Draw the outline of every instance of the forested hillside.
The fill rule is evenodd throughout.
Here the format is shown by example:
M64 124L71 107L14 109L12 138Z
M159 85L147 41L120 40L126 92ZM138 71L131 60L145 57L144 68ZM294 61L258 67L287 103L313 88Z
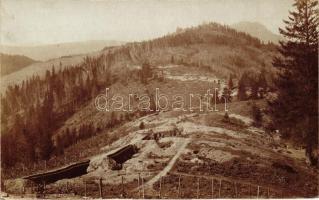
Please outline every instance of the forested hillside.
M139 63L145 59L157 64L174 63L180 63L207 68L211 70L220 76L227 77L230 73L240 75L247 70L258 71L262 68L266 68L267 70L271 70L272 55L275 55L276 51L275 45L271 43L265 44L258 39L242 32L238 32L232 28L214 23L210 23L191 28L182 29L172 34L156 39L139 43L131 43L119 48L114 51L116 55L121 55L129 61L135 63Z
M214 23L210 23L196 27L185 29L163 37L149 41L132 43L117 47L107 47L95 57L86 57L81 64L67 65L60 62L59 66L51 66L51 70L47 70L45 75L35 75L30 78L25 79L19 84L8 86L1 96L1 138L2 146L1 151L2 159L1 166L7 170L22 165L28 168L33 163L63 154L63 149L76 142L76 138L84 139L91 136L82 134L88 132L93 135L99 132L103 127L97 127L93 124L87 124L77 129L64 129L64 135L60 135L55 141L53 137L56 133L72 115L80 111L102 91L115 83L130 84L130 80L126 77L137 77L136 81L141 79L141 84L148 85L143 80L145 74L149 75L149 66L138 69L132 67L136 65L142 66L150 65L155 66L169 64L176 64L188 67L197 67L199 71L203 70L216 76L225 79L231 76L238 79L244 74L249 72L258 75L262 70L269 80L272 74L271 57L276 53L275 44L264 44L258 39L244 33L238 32L231 28ZM128 119L132 116L128 114L109 118L110 126ZM73 139L72 143L65 135ZM14 146L18 148L9 148Z

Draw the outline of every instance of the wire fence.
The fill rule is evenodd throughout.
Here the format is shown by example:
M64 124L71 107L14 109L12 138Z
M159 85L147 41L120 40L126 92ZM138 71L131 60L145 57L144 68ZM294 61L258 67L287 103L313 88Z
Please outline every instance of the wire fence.
M168 175L160 177L152 187L146 184L151 178L138 173L133 180L126 179L126 175L120 175L120 183L114 184L106 183L107 181L101 178L88 181L67 181L62 184L35 185L29 190L29 194L34 193L41 197L51 197L55 195L60 196L73 196L93 198L138 198L142 199L147 198L161 198L165 199L180 198L195 198L199 199L210 198L278 198L287 197L283 190L269 186L261 185L240 181L235 181L229 178L208 176L202 176L179 173L169 173ZM26 189L24 194L28 193Z

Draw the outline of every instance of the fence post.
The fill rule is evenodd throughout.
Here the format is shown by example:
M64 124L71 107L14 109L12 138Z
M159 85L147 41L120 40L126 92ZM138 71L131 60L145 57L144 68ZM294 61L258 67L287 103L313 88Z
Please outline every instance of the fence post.
M179 175L179 179L178 188L178 198L180 198L181 189L181 185L180 181L181 179L181 175Z
M235 198L237 198L237 186L236 182L234 182L235 192Z
M71 194L73 190L74 193L73 189L73 185L71 181L69 184L69 190Z
M100 198L103 198L102 189L102 178L100 178L99 181L99 190Z
M161 198L161 192L162 180L162 176L160 177L159 190L159 198Z
M143 200L145 197L144 184L144 178L142 176L142 196Z
M162 177L162 181L161 186L162 184L161 188L165 188L164 187L165 180L165 176ZM163 193L161 190L161 196L165 198L164 191L166 190L163 189Z
M87 197L87 186L86 181L84 181L84 185L85 189L84 187L85 190L84 193L85 191L84 196Z
M44 180L43 185L43 194L44 198L45 196L46 192L45 194L46 190L46 182Z
M197 179L197 200L199 197L199 176Z
M33 193L33 181L31 181L31 193ZM5 188L3 188L3 191L5 191Z
M260 186L257 186L257 200L259 198L259 194Z
M267 189L267 198L270 198L270 194L269 187Z
M126 196L124 194L124 185L123 181L124 183L123 176L122 174L122 178L121 176L122 180L122 183L121 181L122 187L122 197Z
M212 189L211 187L212 191L212 199L214 196L214 179L212 177Z
M69 193L68 184L68 182L66 182L66 192Z
M141 197L140 190L140 173L138 173L138 193L139 199Z
M222 182L220 178L219 183L219 199L221 196L221 190Z

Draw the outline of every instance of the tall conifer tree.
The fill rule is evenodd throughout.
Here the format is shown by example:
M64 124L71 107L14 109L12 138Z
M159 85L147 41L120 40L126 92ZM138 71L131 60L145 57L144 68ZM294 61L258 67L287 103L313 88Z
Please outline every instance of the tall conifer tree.
M284 20L285 26L283 29L279 29L280 33L288 40L281 41L279 50L281 55L274 59L274 66L279 69L278 78L276 84L278 91L276 100L269 102L271 115L275 126L280 130L283 135L305 144L306 144L306 154L312 164L317 164L319 156L315 155L315 151L318 147L318 2L315 0L295 0L293 5L295 10L289 12L288 20Z

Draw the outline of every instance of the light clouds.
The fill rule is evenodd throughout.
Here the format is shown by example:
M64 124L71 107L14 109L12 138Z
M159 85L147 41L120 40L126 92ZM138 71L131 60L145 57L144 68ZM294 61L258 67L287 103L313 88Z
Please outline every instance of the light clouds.
M184 27L195 26L201 23L213 21L225 24L230 24L242 21L256 21L262 23L273 32L277 32L278 27L282 25L282 20L288 15L288 11L291 7L291 0L206 0L135 0L131 1L119 0L5 0L1 0L1 43L13 45L38 44L42 44L66 42L92 40L106 40L137 41L154 38L176 30L176 27Z

